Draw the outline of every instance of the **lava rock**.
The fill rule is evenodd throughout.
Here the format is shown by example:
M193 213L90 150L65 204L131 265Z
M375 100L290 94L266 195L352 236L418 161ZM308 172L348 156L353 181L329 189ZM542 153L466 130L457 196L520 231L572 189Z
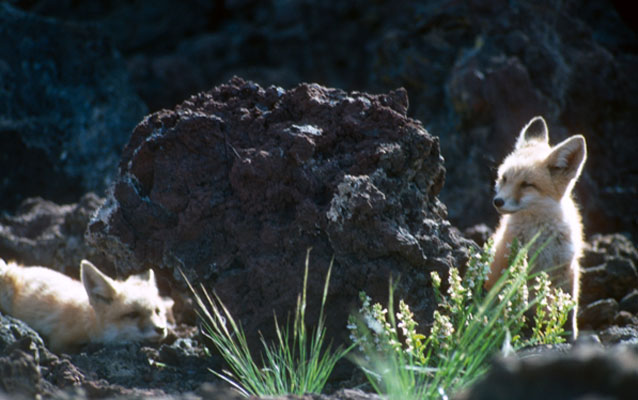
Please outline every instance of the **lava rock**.
M630 260L634 265L638 265L638 250L629 238L621 234L595 234L590 237L584 249L583 256L580 264L584 267L592 267L602 264L606 259L613 258L618 258Z
M638 287L638 273L634 264L629 260L617 258L610 258L603 265L583 269L581 275L581 302L586 304L595 300L608 297L620 300L634 288Z
M15 260L25 265L43 265L77 278L79 277L79 267L81 259L89 259L100 266L101 270L113 276L113 264L97 250L85 241L84 236L88 223L93 213L100 207L104 200L92 193L86 193L77 203L61 205L39 198L32 198L24 200L13 215L6 214L0 215L0 257L6 260Z
M3 178L0 182L0 209L12 210L26 197L41 196L57 202L74 202L88 191L103 191L114 176L119 154L129 135L130 131L146 112L145 106L130 86L124 62L109 41L95 29L88 26L62 22L21 12L5 2L0 5L0 94L0 149L0 168L3 172Z
M430 318L434 303L428 272L435 270L445 275L450 267L464 264L468 242L458 237L445 218L445 208L437 199L445 177L437 139L429 134L419 122L406 117L408 100L404 89L378 95L329 89L315 84L302 84L290 91L274 86L265 89L236 77L228 83L192 97L176 108L151 114L138 125L124 151L117 180L109 197L89 225L88 237L100 250L112 257L118 269L125 275L133 268L156 267L156 271L179 280L178 266L193 283L205 282L208 289L216 291L236 318L244 323L245 331L258 342L257 331L269 336L272 330L272 309L281 317L293 309L301 286L307 249L311 247L308 292L310 307L316 311L328 265L334 260L327 307L332 315L328 322L331 332L345 332L346 316L357 308L358 291L364 290L380 302L386 299L391 274L400 279L395 294L407 301L421 319Z
M12 317L0 314L0 397L3 392L9 394L23 396L27 398L33 398L36 394L43 395L51 395L56 391L54 385L44 379L39 365L41 363L46 365L57 361L57 357L48 351L39 335L24 323Z
M621 310L627 311L638 315L638 289L633 289L632 291L622 298L619 304Z
M170 344L162 344L159 349L135 344L87 345L80 353L55 355L49 351L39 335L24 323L11 317L0 314L0 399L3 393L12 398L29 398L40 397L67 399L107 398L165 398L169 395L189 397L187 393L197 392L203 382L215 380L209 369L221 370L219 359L206 355L204 346L194 337L183 337Z
M634 324L635 325L617 326L613 325L601 330L598 334L602 342L608 345L617 344L638 345L638 326Z
M591 303L587 304L579 309L578 320L579 329L596 329L609 324L613 321L619 308L616 300L612 299L602 299Z
M616 234L614 235L594 235L585 247L582 263L581 286L581 292L580 301L582 305L601 299L612 298L619 301L633 290L638 287L638 272L635 267L638 260L638 252L632 243L624 236Z
M23 350L30 350L38 359L42 358L47 359L51 357L51 353L47 350L41 337L27 325L23 322L7 315L0 314L0 353L7 354L16 349Z
M608 349L592 346L577 346L573 351L565 353L544 352L537 356L519 359L514 357L498 360L485 377L471 387L464 393L455 397L455 400L477 400L481 399L498 400L518 399L522 400L543 399L607 399L630 400L635 398L635 389L638 384L638 346L616 346Z

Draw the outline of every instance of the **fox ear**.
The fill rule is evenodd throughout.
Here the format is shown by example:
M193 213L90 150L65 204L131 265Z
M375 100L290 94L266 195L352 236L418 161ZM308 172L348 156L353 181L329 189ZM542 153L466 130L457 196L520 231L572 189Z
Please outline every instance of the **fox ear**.
M580 174L586 158L586 143L585 138L581 135L574 135L555 146L547 158L547 164L552 175L559 174L570 180L577 178Z
M109 304L114 300L117 290L112 279L104 274L90 262L86 260L81 261L80 271L81 279L89 298L90 303L93 304L100 303Z
M543 117L539 116L536 116L529 121L521 131L519 135L518 139L516 143L516 148L520 148L526 143L533 140L536 141L541 141L545 143L549 142L548 130L547 125Z
M138 275L137 274L137 278L141 281L147 282L149 283L156 284L155 275L153 270L151 269L150 269L145 272Z

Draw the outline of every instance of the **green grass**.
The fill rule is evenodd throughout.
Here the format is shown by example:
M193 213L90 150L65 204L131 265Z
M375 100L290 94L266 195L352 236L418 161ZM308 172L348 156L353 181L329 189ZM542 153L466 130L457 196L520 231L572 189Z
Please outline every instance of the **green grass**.
M336 363L346 355L352 347L346 348L340 346L333 350L331 344L326 344L326 332L324 312L332 266L332 262L325 280L318 324L310 333L306 326L306 294L310 248L307 253L302 292L298 297L292 327L287 323L281 326L275 314L276 341L268 344L262 335L263 352L257 361L251 354L245 334L240 324L236 322L229 311L216 294L210 295L202 286L199 292L194 289L182 273L195 298L198 313L203 329L203 334L209 338L226 362L230 370L216 371L211 372L231 385L247 398L251 395L270 396L292 394L321 393Z
M434 313L434 322L428 335L416 332L417 325L407 304L400 302L396 315L391 282L387 309L378 304L370 305L371 301L365 294L361 294L362 305L359 316L352 316L349 321L352 341L359 347L359 355L353 358L364 372L375 391L392 399L441 399L474 382L487 371L489 359L499 352L507 353L523 346L564 341L563 325L573 304L567 295L556 289L551 289L546 273L530 274L530 268L538 252L527 263L527 253L532 242L521 248L514 244L509 262L510 266L490 291L485 294L483 286L492 261L490 243L479 253L472 253L464 278L455 267L450 270L446 295L440 293L441 281L436 273L432 274L433 285L440 305ZM522 337L526 321L526 311L535 310L530 337ZM535 282L532 286L536 297L530 301L528 287L531 279Z

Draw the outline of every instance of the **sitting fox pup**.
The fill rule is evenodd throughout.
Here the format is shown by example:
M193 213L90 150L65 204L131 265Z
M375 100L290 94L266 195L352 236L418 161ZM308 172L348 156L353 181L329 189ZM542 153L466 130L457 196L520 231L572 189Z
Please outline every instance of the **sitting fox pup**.
M522 129L513 151L499 167L493 203L498 212L502 215L498 228L494 235L494 260L491 266L491 273L485 285L488 289L498 280L507 265L510 245L515 237L521 245L527 244L538 232L539 236L529 251L530 256L544 245L536 260L535 270L547 270L553 283L570 294L578 304L580 269L578 261L582 251L582 225L580 215L571 195L573 187L580 174L586 159L586 144L583 136L575 135L552 147L549 142L547 125L542 117L535 117ZM576 308L572 313L572 336L577 337Z
M167 336L167 321L166 312L172 305L172 300L160 298L153 270L142 274L131 276L126 281L117 281L108 277L87 260L82 260L80 269L81 283L59 272L43 267L25 267L0 259L0 311L22 320L42 335L48 339L49 347L56 352L65 352L77 350L81 345L91 342L159 341Z

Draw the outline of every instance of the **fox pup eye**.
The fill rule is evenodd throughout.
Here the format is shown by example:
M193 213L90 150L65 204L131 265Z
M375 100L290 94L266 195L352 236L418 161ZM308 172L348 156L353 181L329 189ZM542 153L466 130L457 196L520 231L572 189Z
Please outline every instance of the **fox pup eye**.
M154 310L154 311L156 315L158 315L162 312L161 311L159 307Z
M122 319L136 319L140 317L141 315L139 311L133 311L126 313L121 316Z
M507 177L505 176L504 175L501 179L503 184L507 183Z
M532 183L527 181L523 181L521 184L521 188L527 188L534 187L536 186Z

